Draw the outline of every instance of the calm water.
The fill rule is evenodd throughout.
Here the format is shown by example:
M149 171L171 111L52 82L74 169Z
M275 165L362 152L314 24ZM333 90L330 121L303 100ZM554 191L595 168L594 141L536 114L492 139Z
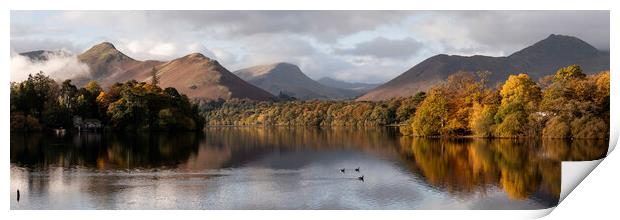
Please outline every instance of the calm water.
M560 160L591 160L603 157L607 150L607 141L584 140L571 142L560 140L499 140L465 139L446 140L399 137L396 131L386 128L365 129L247 128L210 128L203 134L188 133L178 134L84 134L60 137L40 134L11 134L11 209L537 209L555 206L560 192ZM19 202L15 199L18 188L21 193ZM353 171L359 166L360 172ZM364 181L357 180L363 175Z

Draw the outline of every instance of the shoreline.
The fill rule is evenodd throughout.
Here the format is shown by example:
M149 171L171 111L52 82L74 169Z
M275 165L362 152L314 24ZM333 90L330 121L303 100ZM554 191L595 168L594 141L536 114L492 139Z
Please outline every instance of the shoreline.
M63 136L69 134L81 134L83 133L88 134L125 133L155 133L164 134L187 133L195 132L196 133L203 133L206 129L215 128L286 128L290 129L305 128L314 128L324 130L336 128L354 129L369 128L388 128L395 129L403 125L392 124L387 125L365 126L313 126L291 125L207 125L201 130L175 131L151 131L147 130L143 131L130 131L112 130L104 129L104 131L95 132L89 131L85 131L79 132L73 129L67 130L66 134L58 135L59 136ZM490 140L497 139L528 140L536 139L537 140L544 140L542 139L551 140L608 140L611 138L566 138L544 137L540 136L536 137L487 137L470 135L452 136L437 135L435 136L424 136L404 135L398 131L400 137L405 137L429 139L486 139ZM52 134L54 133L53 129L44 129L36 131L10 131L10 134Z

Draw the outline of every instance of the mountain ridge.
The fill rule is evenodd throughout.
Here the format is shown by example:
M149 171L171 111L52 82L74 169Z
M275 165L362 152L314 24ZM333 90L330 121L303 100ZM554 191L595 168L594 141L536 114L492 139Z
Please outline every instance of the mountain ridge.
M110 42L102 42L77 55L77 59L88 66L90 70L90 76L84 76L71 79L77 86L84 86L89 80L94 80L106 87L118 82L125 82L129 80L146 81L151 80L152 70L160 77L159 82L160 87L173 87L190 98L206 99L213 100L217 99L246 98L256 100L275 100L274 96L263 90L244 81L220 65L217 61L199 53L193 53L168 61L148 60L142 61L134 59L120 51ZM30 59L45 59L45 55L53 52L40 50L21 53L19 54Z
M378 101L398 97L404 97L413 95L417 92L424 91L446 79L451 74L461 71L490 71L489 82L494 83L507 79L508 75L525 72L536 80L545 75L554 73L558 68L573 64L579 64L585 72L596 72L609 69L609 53L597 49L576 37L552 34L546 38L516 52L508 56L496 57L479 55L467 56L439 54L428 58L391 80L381 85L358 98L359 101Z

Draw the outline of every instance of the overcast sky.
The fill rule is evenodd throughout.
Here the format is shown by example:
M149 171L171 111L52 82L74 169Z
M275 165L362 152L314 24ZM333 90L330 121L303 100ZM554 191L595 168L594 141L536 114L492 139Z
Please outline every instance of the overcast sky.
M608 11L11 11L11 53L43 49L48 50L66 49L77 54L102 41L109 41L125 54L140 60L152 59L169 60L195 51L216 59L231 71L251 66L279 62L289 62L299 65L304 72L315 79L327 76L348 81L363 82L384 82L400 74L426 58L440 53L462 55L478 54L496 56L508 55L547 37L550 33L575 36L602 50L609 50L610 19Z

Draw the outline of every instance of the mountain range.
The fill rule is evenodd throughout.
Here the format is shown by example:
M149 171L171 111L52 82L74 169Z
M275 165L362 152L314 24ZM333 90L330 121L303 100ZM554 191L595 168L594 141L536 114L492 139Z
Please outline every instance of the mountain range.
M559 68L573 64L579 64L585 72L591 73L609 69L610 57L608 51L600 51L589 44L575 37L553 34L545 39L514 53L510 56L500 57L483 56L479 55L471 56L462 56L441 54L429 58L414 66L397 77L374 89L357 99L361 101L375 101L384 100L396 97L404 97L411 96L420 91L424 91L446 79L450 75L459 71L475 72L480 71L487 71L491 73L488 80L492 84L506 80L510 74L526 73L535 80L545 75L552 74Z
M256 86L265 90L274 95L278 95L281 93L303 100L314 99L350 99L360 95L363 93L353 90L336 88L324 85L312 79L302 72L298 66L288 63L277 63L273 64L255 66L235 71L234 74Z
M279 63L255 66L231 72L214 60L198 53L191 54L169 61L146 60L142 61L131 58L118 50L110 43L106 42L98 44L78 55L76 59L89 66L91 76L72 79L76 85L83 85L90 80L97 80L103 87L128 80L149 81L153 72L157 74L161 87L173 87L192 98L213 100L217 99L246 98L256 100L273 100L281 93L304 100L311 99L351 99L357 97L357 101L378 101L398 97L408 97L444 81L450 75L459 71L487 71L491 73L488 78L490 85L503 81L511 74L526 72L535 80L545 75L554 73L558 68L573 64L579 64L585 72L592 73L609 69L610 60L609 51L600 51L589 44L575 37L552 34L547 38L508 56L498 57L477 55L471 56L464 56L440 54L427 59L414 66L397 77L381 85L364 83L350 83L326 77L316 81L305 75L298 66L288 63ZM66 51L48 51L38 50L19 54L38 62L44 62L51 56L69 56Z
M130 80L147 81L151 79L152 71L156 73L159 78L159 86L164 87L174 87L180 92L186 94L189 98L208 99L208 100L238 98L246 98L256 100L272 100L276 98L267 92L246 82L230 72L216 61L198 53L191 54L167 62L151 60L142 61L136 60L119 51L111 43L105 42L94 46L77 56L78 60L88 65L90 69L90 76L72 79L76 85L83 85L90 80L96 80L104 87L119 82L124 82ZM28 52L19 54L32 59L42 60L43 52Z

